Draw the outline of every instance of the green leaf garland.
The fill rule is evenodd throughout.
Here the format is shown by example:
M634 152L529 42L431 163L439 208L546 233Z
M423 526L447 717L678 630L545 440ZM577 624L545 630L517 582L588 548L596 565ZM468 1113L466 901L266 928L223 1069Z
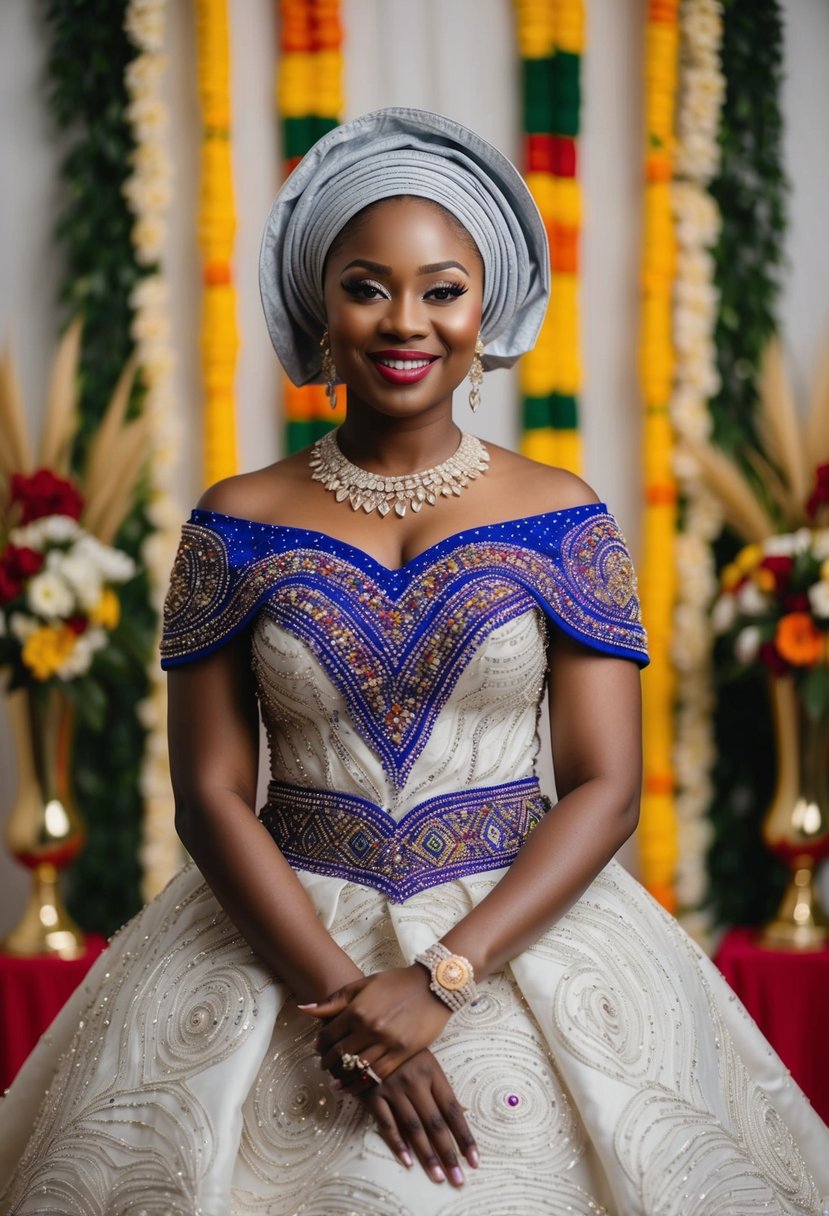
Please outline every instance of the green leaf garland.
M777 310L785 254L787 182L783 168L781 103L783 30L779 0L723 0L724 18L722 61L728 87L721 118L722 168L710 187L722 214L722 232L715 255L720 307L715 337L721 388L711 404L715 441L739 459L742 448L754 442L761 352L777 327ZM759 672L746 679L730 679L730 661L721 641L715 649L715 669L720 675L715 713L715 734L718 759L714 772L715 795L711 815L715 838L709 854L710 905L717 924L760 924L772 915L781 896L785 870L761 843L761 823L772 797L774 742L766 681ZM730 561L741 545L726 533L716 548L718 570Z
M80 312L84 319L80 372L79 421L74 461L80 463L132 347L130 293L152 268L137 265L130 236L133 218L121 189L130 172L129 157L134 145L126 115L125 67L136 54L124 31L125 0L45 0L43 11L49 39L48 76L50 107L68 145L61 169L66 200L55 231L66 263L61 298L69 320ZM142 573L123 590L122 610L129 627L124 636L126 663L100 671L101 697L80 716L76 731L74 768L77 803L89 829L87 847L71 872L70 908L85 929L110 934L141 906L139 849L143 806L138 785L145 735L135 709L147 692L147 665L154 660L155 615L150 604L148 580L140 559L142 544L152 530L140 501L121 529L115 543L136 558ZM141 386L135 391L131 409L140 409Z

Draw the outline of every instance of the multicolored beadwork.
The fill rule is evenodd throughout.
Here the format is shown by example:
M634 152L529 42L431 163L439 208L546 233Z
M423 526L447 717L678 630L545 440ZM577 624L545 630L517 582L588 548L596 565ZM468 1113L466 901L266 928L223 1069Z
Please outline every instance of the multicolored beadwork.
M540 610L559 628L596 649L646 662L646 651L631 560L614 520L600 503L464 531L437 543L399 570L388 570L358 548L309 530L253 522L197 510L185 526L165 611L162 662L165 668L212 651L248 624L257 613L265 613L307 645L345 698L358 728L396 784L401 787L428 739L430 731L475 650L498 627L527 612Z
M528 778L499 786L461 791L425 800L396 821L388 811L363 798L337 791L303 788L276 781L269 783L267 803L259 817L285 856L297 868L346 879L381 891L394 903L403 902L417 892L459 877L510 865L523 842L550 808L550 799L541 794L537 778Z

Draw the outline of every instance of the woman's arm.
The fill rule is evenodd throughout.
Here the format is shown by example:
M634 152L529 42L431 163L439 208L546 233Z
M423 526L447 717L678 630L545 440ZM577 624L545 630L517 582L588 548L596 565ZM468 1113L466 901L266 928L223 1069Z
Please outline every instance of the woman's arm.
M242 636L208 657L171 671L168 684L170 759L179 835L226 912L273 974L286 982L301 1000L315 1000L363 974L323 927L302 884L254 812L258 764L258 713L251 674L248 639ZM440 1068L428 1051L419 1051L399 1072L393 1084L366 1092L362 1097L375 1119L382 1138L406 1166L412 1164L409 1147L435 1182L448 1178L455 1187L464 1183L457 1152L458 1146L473 1166L477 1164L477 1149L458 1100ZM331 1066L341 1075L338 1058Z
M634 829L638 815L641 775L641 712L639 674L634 662L598 655L558 632L549 652L550 707L554 763L559 802L526 840L514 862L492 891L441 939L448 949L469 959L479 980L530 946L569 909ZM318 1007L318 1014L332 1019L320 1035L325 1065L335 1052L350 1051L364 1055L380 1075L387 1076L414 1051L432 1042L448 1020L448 1009L429 991L429 974L419 963L357 982Z
M224 909L265 964L303 1000L312 1000L363 974L323 927L303 886L255 814L258 761L258 713L250 664L248 637L243 635L206 657L170 671L168 679L170 761L179 835Z

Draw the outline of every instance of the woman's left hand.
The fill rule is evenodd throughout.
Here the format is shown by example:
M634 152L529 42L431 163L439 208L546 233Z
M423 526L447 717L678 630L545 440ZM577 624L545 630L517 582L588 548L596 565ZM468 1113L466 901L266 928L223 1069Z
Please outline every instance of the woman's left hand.
M318 1046L322 1066L349 1085L349 1070L342 1067L342 1058L349 1055L363 1060L381 1080L389 1076L402 1064L424 1048L429 1047L448 1022L451 1012L429 988L429 974L420 964L415 964L367 976L348 984L314 1005L299 1006L304 1011L327 1022L320 1032Z

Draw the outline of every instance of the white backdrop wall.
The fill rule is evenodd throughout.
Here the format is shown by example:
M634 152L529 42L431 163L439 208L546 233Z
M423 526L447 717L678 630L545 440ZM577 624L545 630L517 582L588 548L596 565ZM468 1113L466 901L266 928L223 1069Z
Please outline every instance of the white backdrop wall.
M585 60L581 174L586 198L583 246L583 356L586 376L582 404L586 475L610 504L637 553L640 494L639 415L635 360L639 289L642 34L645 0L588 0L588 48ZM514 157L519 155L518 66L509 0L345 0L347 118L383 104L407 104L438 110L467 123ZM61 150L45 104L45 31L32 0L3 0L0 8L0 341L13 337L33 431L37 431L59 320L55 299L62 266L51 235L62 192L57 173ZM277 36L273 0L230 0L233 50L234 164L238 223L235 259L242 341L237 376L241 466L247 469L275 458L280 452L280 378L258 305L257 258L261 229L280 174L280 150L273 105L274 48ZM829 7L824 0L783 0L787 35L786 156L793 187L783 322L801 391L811 378L819 337L829 320L829 251L823 216L829 185L829 147L816 120L829 106ZM170 0L168 28L170 140L176 177L167 251L177 363L176 394L184 432L177 495L183 516L201 491L199 431L201 400L198 365L199 267L194 235L198 185L199 123L195 79L193 10L188 0ZM498 372L487 378L475 428L485 438L513 446L517 429L515 374ZM27 879L0 851L0 936L14 922L24 899ZM0 719L0 824L4 823L14 795L16 772L4 720Z

